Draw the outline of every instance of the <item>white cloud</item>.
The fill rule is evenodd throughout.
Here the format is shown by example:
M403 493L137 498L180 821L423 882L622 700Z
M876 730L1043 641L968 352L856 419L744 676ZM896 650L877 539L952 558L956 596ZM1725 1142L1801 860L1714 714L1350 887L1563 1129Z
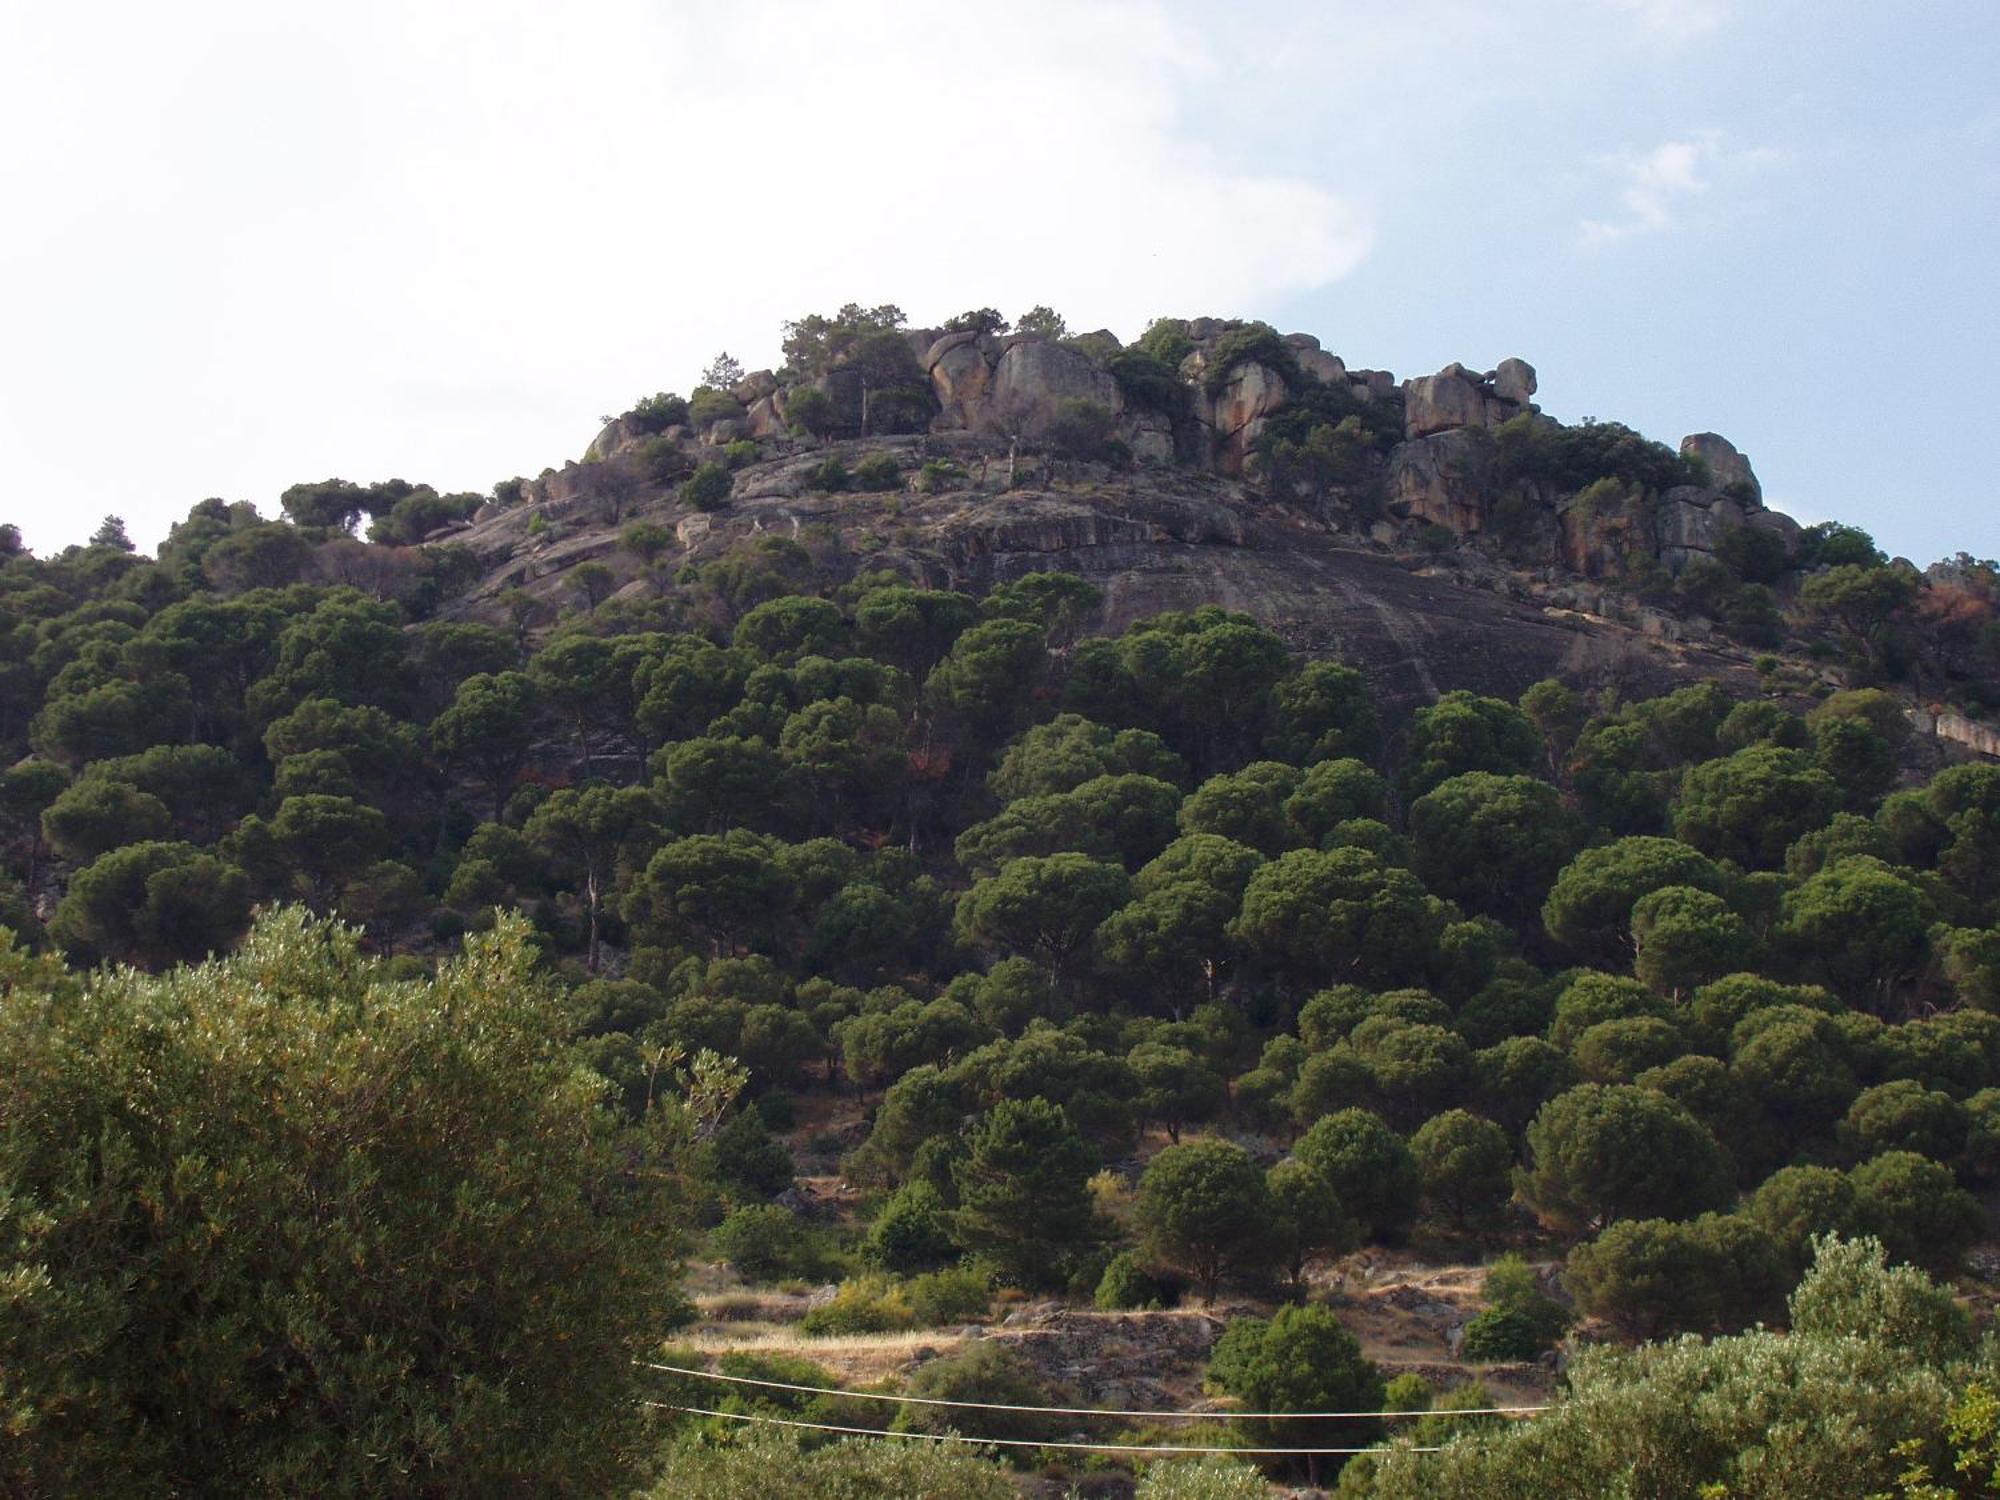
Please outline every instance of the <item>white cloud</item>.
M1687 42L1712 33L1727 24L1734 7L1730 0L1598 0L1613 10L1630 15L1651 35L1674 44Z
M1582 220L1579 230L1583 244L1593 246L1669 229L1687 205L1709 191L1717 172L1738 174L1774 165L1780 154L1767 148L1728 149L1719 130L1701 130L1677 140L1668 140L1643 153L1599 157L1596 166L1623 182L1617 196L1622 213L1612 218Z
M0 76L0 189L18 227L0 245L0 449L13 455L11 515L42 548L81 537L105 510L121 510L145 541L207 493L268 503L284 483L331 474L477 487L579 450L596 415L649 389L686 386L718 347L758 364L774 360L781 320L849 300L897 300L920 322L986 302L1012 313L1035 301L1130 334L1160 312L1256 312L1349 272L1371 244L1366 213L1319 181L1249 169L1188 127L1189 102L1210 82L1201 38L1154 0L927 5L911 0L754 0L729 6L613 0L554 7L517 0L475 9L437 0L302 11L211 1L167 10L135 6L119 21L53 7L22 27Z

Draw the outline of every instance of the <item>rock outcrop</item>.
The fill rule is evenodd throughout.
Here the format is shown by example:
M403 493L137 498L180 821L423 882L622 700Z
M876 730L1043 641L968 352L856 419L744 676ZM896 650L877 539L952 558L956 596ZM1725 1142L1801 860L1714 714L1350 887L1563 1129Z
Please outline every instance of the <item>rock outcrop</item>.
M1313 337L1233 320L1198 318L1168 325L1169 343L1147 338L1149 354L1177 344L1179 390L1160 390L1167 373L1158 366L1116 364L1123 348L1108 330L1062 339L981 331L905 330L912 370L922 372L915 421L931 434L1027 445L1030 454L1053 433L1066 406L1083 402L1100 410L1108 433L1142 471L1186 469L1259 486L1271 500L1293 502L1320 523L1388 547L1411 547L1426 527L1474 538L1511 566L1561 570L1613 584L1644 563L1674 574L1715 554L1731 531L1749 525L1795 547L1798 525L1765 507L1748 457L1718 433L1692 433L1679 444L1691 483L1618 489L1556 479L1521 463L1536 445L1508 444L1506 464L1495 431L1527 414L1557 439L1564 429L1535 405L1539 375L1527 361L1509 356L1484 372L1460 363L1401 382L1388 371L1352 368ZM691 437L710 448L750 439L789 443L787 377L760 369L731 388L742 415L711 422ZM813 381L831 402L830 427L836 438L880 437L880 412L869 431L869 394L857 368L836 366ZM584 468L632 464L633 451L661 435L641 428L634 413L607 424L589 445ZM1089 523L1064 546L1102 547L1181 535L1176 524L1130 532L1127 519ZM800 495L809 465L739 477L738 497ZM558 508L581 503L597 481L567 475L543 493ZM1284 433L1296 446L1275 457L1267 440L1276 421L1304 402L1311 416ZM1306 448L1307 435L1365 413L1362 430ZM894 430L910 431L910 391L899 388ZM690 447L688 468L705 457Z
M1047 427L1065 401L1080 400L1096 403L1116 415L1123 407L1117 380L1087 356L1054 341L1037 338L1017 338L1006 341L992 372L986 399L978 404L981 418L974 424L995 432L1033 432Z
M1386 483L1388 508L1397 518L1442 526L1465 536L1484 530L1492 488L1493 444L1482 428L1461 427L1453 430L1437 431L1399 445L1389 458Z
M1283 408L1290 396L1283 374L1261 363L1247 362L1234 367L1213 397L1199 397L1196 409L1200 420L1212 436L1212 461L1217 472L1233 476L1242 474L1269 417Z
M1748 459L1729 440L1711 432L1687 435L1682 439L1679 450L1683 457L1697 460L1708 469L1715 487L1722 489L1738 488L1746 491L1753 504L1761 505L1762 492Z
M1403 385L1406 436L1412 440L1455 429L1498 426L1532 408L1530 400L1537 387L1535 370L1524 361L1509 357L1495 371L1480 375L1455 362L1434 375L1407 380Z

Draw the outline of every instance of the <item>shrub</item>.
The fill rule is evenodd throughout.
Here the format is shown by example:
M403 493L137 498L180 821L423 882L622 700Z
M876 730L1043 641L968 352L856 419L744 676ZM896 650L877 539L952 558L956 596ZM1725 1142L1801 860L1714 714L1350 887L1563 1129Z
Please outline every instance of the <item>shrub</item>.
M870 1228L865 1250L870 1261L891 1272L908 1273L930 1269L949 1259L956 1250L949 1231L946 1205L935 1186L918 1178L907 1183L887 1201Z
M747 1281L764 1282L815 1275L822 1261L806 1225L791 1210L775 1205L763 1204L740 1208L729 1214L710 1236L713 1249L734 1266Z
M788 424L795 432L802 432L815 437L823 437L831 431L837 418L835 403L827 393L813 386L794 387L786 395L786 416Z
M1572 1320L1568 1309L1545 1292L1536 1270L1517 1254L1508 1254L1495 1261L1488 1269L1482 1283L1482 1294L1492 1307L1520 1315L1529 1321L1538 1349L1548 1347L1563 1335Z
M743 1110L733 1113L715 1133L708 1146L706 1165L717 1184L745 1195L769 1198L793 1186L795 1168L788 1150L771 1135L759 1110Z
M647 1494L650 1500L767 1500L780 1491L774 1481L782 1476L782 1489L794 1494L874 1500L878 1497L922 1496L929 1500L1017 1500L1019 1493L1005 1469L984 1457L930 1443L885 1441L878 1438L850 1438L808 1452L791 1436L767 1436L762 1431L727 1445L708 1443L682 1445L669 1454L661 1480Z
M1466 1361L1478 1363L1528 1361L1537 1358L1543 1346L1533 1322L1524 1314L1505 1308L1491 1307L1478 1314L1465 1325L1461 1354Z
M1135 1491L1135 1500L1267 1500L1272 1492L1264 1477L1247 1463L1216 1457L1202 1459L1154 1462L1147 1465Z
M680 494L682 501L698 511L711 512L721 509L728 501L733 485L729 470L723 465L711 462L701 465L681 487Z
M976 1341L920 1367L909 1381L906 1393L934 1400L993 1403L1034 1407L1052 1404L1049 1391L1014 1351L991 1341ZM1027 1412L999 1412L946 1407L904 1406L893 1423L896 1431L941 1433L951 1430L969 1436L1017 1439L1052 1439L1064 1431L1063 1420Z
M1058 455L1069 459L1114 461L1121 456L1122 446L1114 440L1116 421L1114 413L1102 404L1078 397L1060 401L1047 429L1047 440Z
M668 437L662 436L650 440L637 450L636 461L640 474L647 482L656 485L675 483L690 472L691 462L679 443Z
M900 1286L884 1276L866 1276L842 1282L831 1300L808 1311L800 1323L800 1331L809 1336L837 1336L878 1333L910 1328L916 1322L915 1314Z
M538 970L524 919L508 914L428 981L400 981L359 951L355 930L285 911L263 918L235 957L154 979L126 970L73 982L0 945L8 992L0 1017L0 1177L7 1189L0 1351L6 1386L0 1491L12 1495L375 1494L412 1484L444 1495L625 1493L650 1443L633 1399L642 1389L626 1355L673 1325L685 1146L698 1122L671 1101L642 1132L626 1126L570 1049L571 1011Z
M1130 1251L1123 1251L1112 1257L1094 1291L1093 1303L1100 1311L1120 1311L1160 1306L1164 1299L1161 1284Z
M811 488L826 492L840 492L848 487L850 476L845 466L837 456L830 456L809 470L806 479Z
M864 458L857 464L852 476L852 487L861 491L878 492L898 489L901 484L900 470L892 454L874 453Z
M954 489L966 479L966 472L957 464L948 460L932 460L922 466L915 482L917 490L925 494L941 493Z
M688 405L689 420L694 427L704 431L717 421L740 420L746 415L744 406L726 391L704 386L696 389Z
M689 416L689 406L686 400L673 393L659 393L639 400L626 414L626 420L639 431L646 433L659 433L671 426L686 424Z
M743 439L728 443L722 449L723 460L727 467L734 470L756 461L758 454L758 448L755 440Z
M985 1316L990 1309L991 1293L986 1277L973 1267L959 1265L916 1277L907 1283L906 1294L917 1323L921 1326L938 1326L964 1323Z

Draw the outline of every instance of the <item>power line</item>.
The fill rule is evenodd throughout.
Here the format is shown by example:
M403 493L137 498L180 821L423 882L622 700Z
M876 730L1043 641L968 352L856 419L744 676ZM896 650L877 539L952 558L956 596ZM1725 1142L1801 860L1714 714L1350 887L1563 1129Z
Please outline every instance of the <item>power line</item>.
M983 1438L951 1433L898 1432L683 1406L644 1400L643 1407L742 1422L876 1438L909 1439L988 1446L1147 1454L1236 1456L1282 1456L1353 1455L1384 1450L1377 1448L1341 1447L1313 1448L1230 1448L1203 1446L1110 1444L1011 1438ZM1428 1453L1443 1451L1438 1446L1400 1447L1390 1451Z
M1551 1409L1548 1405L1499 1406L1480 1408L1456 1408L1427 1411L1328 1412L1205 1412L1170 1410L1124 1410L1025 1405L942 1399L890 1393L841 1390L634 1360L637 1366L664 1373L807 1394L885 1401L914 1405L1050 1415L1198 1420L1339 1420L1412 1419L1434 1416L1512 1415L1537 1413Z

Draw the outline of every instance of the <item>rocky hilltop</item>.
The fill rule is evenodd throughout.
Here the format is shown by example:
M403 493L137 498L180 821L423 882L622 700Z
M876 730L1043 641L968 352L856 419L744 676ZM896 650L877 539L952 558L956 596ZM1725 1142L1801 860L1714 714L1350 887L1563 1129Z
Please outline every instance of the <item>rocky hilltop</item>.
M1310 335L1215 318L1160 322L1132 346L1103 331L1072 337L1000 332L970 316L951 329L862 329L847 345L680 398L658 396L605 423L580 459L514 486L451 537L475 556L482 578L460 609L492 613L504 592L560 596L569 568L595 560L627 598L642 599L668 571L764 533L801 538L857 568L890 568L934 586L975 587L1036 570L1075 571L1104 589L1107 628L1160 609L1220 603L1272 624L1297 648L1356 661L1390 702L1410 706L1461 686L1510 696L1541 676L1620 677L1654 689L1695 673L1754 689L1756 657L1779 645L1775 625L1803 578L1801 526L1767 506L1747 455L1716 432L1689 434L1672 450L1613 422L1564 426L1537 406L1538 372L1519 357L1407 379L1349 364ZM692 504L687 481L705 467L729 471L714 502ZM621 539L635 520L661 528L662 542L636 552Z

